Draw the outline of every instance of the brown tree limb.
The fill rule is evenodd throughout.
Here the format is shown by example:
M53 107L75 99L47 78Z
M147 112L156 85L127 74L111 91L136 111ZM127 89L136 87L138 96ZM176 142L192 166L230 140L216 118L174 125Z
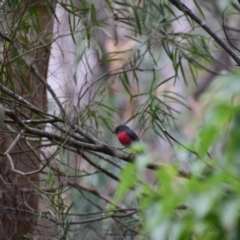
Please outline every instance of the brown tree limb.
M35 128L30 127L28 126L12 112L7 110L6 115L12 118L21 128L25 130L25 133L31 134L42 138L46 138L51 141L58 143L64 148L64 145L70 146L72 148L76 148L82 151L83 150L88 150L96 152L98 152L106 154L110 156L116 157L130 163L134 163L135 161L136 156L132 154L127 153L121 150L106 144L98 140L96 144L77 140L72 138L71 134L72 133L59 135L59 134L49 132ZM145 167L153 170L157 170L163 166L162 164L154 163L150 163ZM179 170L178 174L182 177L188 178L190 175L189 173L181 170ZM88 137L95 140L94 141L96 140L90 136Z

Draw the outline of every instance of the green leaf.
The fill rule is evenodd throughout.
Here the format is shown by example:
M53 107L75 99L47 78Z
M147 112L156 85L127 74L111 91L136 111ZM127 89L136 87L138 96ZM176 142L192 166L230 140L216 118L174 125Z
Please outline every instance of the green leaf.
M205 18L204 14L202 10L202 9L196 0L194 0L195 5L203 18L204 20Z
M111 11L115 11L114 10L113 8L110 0L105 0L105 1L107 5L110 9Z
M209 148L214 142L216 140L219 133L219 130L214 126L205 126L199 133L199 142L200 140L199 147L199 154L202 156L206 154Z
M134 13L137 26L138 32L140 36L142 35L141 26L141 25L138 12L137 9L137 7L133 5L132 8Z
M136 173L137 169L136 165L134 164L127 164L126 166L121 173L120 178L120 182L118 186L115 194L115 198L116 200L120 200L129 190L129 188L133 187L137 181L138 177Z

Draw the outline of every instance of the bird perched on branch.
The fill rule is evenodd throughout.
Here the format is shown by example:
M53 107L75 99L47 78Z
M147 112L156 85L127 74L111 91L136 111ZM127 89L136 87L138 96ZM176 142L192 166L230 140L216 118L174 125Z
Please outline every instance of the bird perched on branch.
M113 133L117 134L118 139L121 144L126 147L130 146L133 142L139 141L139 139L136 133L127 126L125 125L120 125L118 126L117 126L113 132Z

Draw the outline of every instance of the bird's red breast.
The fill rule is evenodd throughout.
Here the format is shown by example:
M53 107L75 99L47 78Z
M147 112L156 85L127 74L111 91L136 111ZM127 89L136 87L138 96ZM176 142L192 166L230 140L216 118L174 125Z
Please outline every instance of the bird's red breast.
M123 131L121 133L120 131L117 135L119 140L121 144L125 146L129 146L132 142L132 140L128 134L126 133L128 132Z

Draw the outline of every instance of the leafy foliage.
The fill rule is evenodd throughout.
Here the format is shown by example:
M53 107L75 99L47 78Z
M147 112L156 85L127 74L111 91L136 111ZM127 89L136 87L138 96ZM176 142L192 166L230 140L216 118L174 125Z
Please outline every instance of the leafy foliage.
M10 0L2 3L0 16L2 26L0 47L2 55L0 70L1 109L0 123L5 122L2 132L4 136L1 140L1 176L5 186L9 186L12 199L18 191L17 207L3 206L4 211L22 212L29 214L28 223L37 218L41 226L52 228L48 235L60 239L96 238L109 239L239 239L239 202L240 198L239 173L239 127L240 109L239 102L239 70L231 66L230 57L239 65L238 48L229 47L219 23L222 16L224 1L195 1L185 5L178 1L166 1L144 0L136 1L82 0L58 1L56 6L50 1L24 1ZM117 124L131 124L137 132L142 142L122 151L117 148L116 136L111 133ZM41 204L38 209L30 208L22 197L26 192L39 197ZM203 87L202 94L198 101L192 97L194 91L205 82L201 78L208 74L212 76ZM63 64L53 71L55 62L47 66L51 45L52 59L61 59ZM30 239L36 237L43 231L33 224L35 229L26 235ZM227 52L228 61L219 58L218 52L222 51L220 45ZM226 30L236 34L236 26L232 27L226 19ZM18 185L19 176L28 181L27 188ZM55 21L54 33L49 27L52 23L45 20L48 16ZM48 91L49 111L46 110L46 95L43 88ZM8 173L14 174L13 182L9 180ZM20 161L29 168L19 168ZM232 3L231 11L239 9ZM48 5L48 13L41 10ZM237 23L235 16L228 15ZM49 80L54 77L54 84ZM214 66L220 62L221 67Z
M239 184L239 147L237 143L239 142L238 126L237 121L240 111L238 100L233 102L231 98L231 91L227 94L226 88L222 88L226 94L225 98L213 105L208 106L205 110L205 116L210 115L205 123L201 126L196 142L193 147L198 155L198 159L191 163L190 167L192 175L187 179L180 178L176 167L172 165L162 166L155 174L157 180L154 185L148 183L140 177L138 179L135 174L137 169L139 177L144 167L138 163L138 159L142 157L149 158L148 155L139 155L136 160L136 164L129 164L123 171L120 183L116 195L118 199L131 193L129 191L134 193L135 198L139 199L139 210L141 217L139 224L143 226L143 232L148 233L151 239L190 239L194 238L199 239L239 239L239 224L240 220L238 203L240 199ZM212 97L208 97L208 101L213 102ZM207 153L208 151L213 152L210 157ZM134 189L128 190L133 185ZM235 84L239 87L239 81ZM219 157L214 157L216 153ZM216 85L220 85L217 81Z

